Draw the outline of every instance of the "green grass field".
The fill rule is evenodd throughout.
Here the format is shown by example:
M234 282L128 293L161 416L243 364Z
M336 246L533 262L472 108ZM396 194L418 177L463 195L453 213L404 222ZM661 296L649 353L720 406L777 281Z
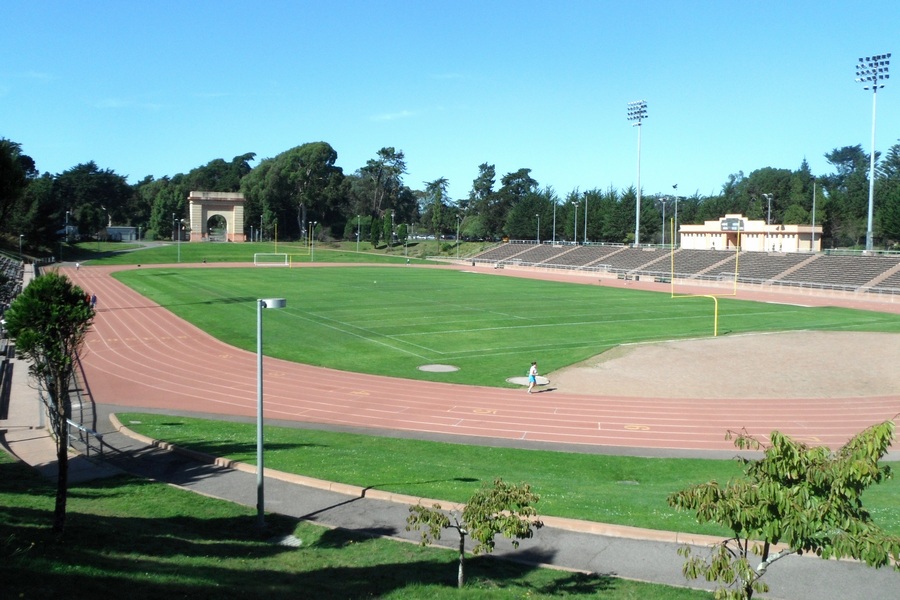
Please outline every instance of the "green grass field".
M153 244L143 247L136 244L84 242L65 247L63 255L67 261L79 260L89 265L114 264L170 264L179 262L186 263L219 263L224 262L253 264L255 253L284 253L290 255L292 262L299 264L311 262L322 263L348 262L357 263L390 263L405 264L407 257L411 263L422 264L428 256L456 257L457 253L455 242L446 242L415 240L405 246L399 244L389 248L383 245L374 249L369 242L361 242L358 247L354 242L329 242L317 243L314 249L302 243L292 242L226 243L186 242L179 244L170 242ZM458 250L459 256L464 257L477 253L491 246L491 244L462 242Z
M256 349L256 298L286 297L287 308L264 313L266 355L344 370L457 383L503 386L507 377L524 375L529 362L536 359L545 373L582 361L619 345L712 336L714 326L712 302L706 298L671 298L669 294L599 286L559 283L452 270L358 266L327 269L264 267L217 269L142 269L116 273L117 278L176 314L229 344L249 350ZM900 331L900 315L827 307L809 307L751 302L727 298L719 299L719 335L791 330ZM421 372L416 367L431 363L450 364L461 370L450 373Z
M541 497L538 507L539 514L653 529L727 536L727 530L712 524L698 524L693 514L674 511L666 502L667 495L686 487L711 480L726 481L741 474L741 465L735 460L648 458L489 447L270 426L266 428L266 468L385 491L464 503L482 484L499 477L512 482L527 481ZM180 416L128 413L119 415L124 425L142 434L206 453L250 464L256 464L255 424L190 418ZM865 491L864 504L880 527L900 535L900 479L893 479ZM415 461L396 460L396 456L415 456Z
M541 598L604 598L610 600L680 600L712 598L703 592L630 581L599 574L586 575L527 566L483 556L467 560L467 587L456 590L456 552L370 537L352 531L327 528L277 515L269 515L264 533L255 528L256 510L158 483L126 476L70 485L66 536L59 542L50 531L56 485L0 451L0 576L4 598L95 598L124 595L130 600L254 598L277 600L316 598L410 600L424 598L463 600ZM298 548L278 544L274 540L291 534L303 542Z

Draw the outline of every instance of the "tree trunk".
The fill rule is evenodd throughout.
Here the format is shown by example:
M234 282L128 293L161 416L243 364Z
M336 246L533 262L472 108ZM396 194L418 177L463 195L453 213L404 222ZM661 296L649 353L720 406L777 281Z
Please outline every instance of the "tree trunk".
M58 536L62 536L65 526L66 518L68 463L68 444L65 412L54 416L57 439L57 464L58 472L53 525L52 531Z
M458 577L458 588L463 588L465 582L464 571L465 549L465 535L461 534L459 544L459 554Z

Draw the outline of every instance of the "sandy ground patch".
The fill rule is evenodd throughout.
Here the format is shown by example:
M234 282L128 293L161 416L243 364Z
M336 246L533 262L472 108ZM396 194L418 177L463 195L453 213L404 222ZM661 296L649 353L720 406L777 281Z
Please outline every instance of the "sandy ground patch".
M825 332L803 332L737 335L695 340L666 342L619 347L575 365L550 374L551 386L562 392L581 394L644 397L692 398L828 398L886 396L900 394L900 335L883 333Z

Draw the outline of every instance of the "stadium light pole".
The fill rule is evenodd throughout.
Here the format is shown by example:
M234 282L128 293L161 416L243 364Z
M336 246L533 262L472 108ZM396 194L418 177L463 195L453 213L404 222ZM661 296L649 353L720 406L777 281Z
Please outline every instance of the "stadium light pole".
M539 214L535 214L536 220L537 218L536 238L536 242L539 246L540 242L540 216Z
M877 90L884 87L883 81L889 79L889 66L891 54L887 53L859 59L856 69L856 82L863 83L865 91L871 89L873 93L872 110L871 145L869 180L868 207L866 243L866 251L870 252L873 248L873 215L875 160L876 106Z
M552 245L555 246L556 221L556 216L557 202L555 198L554 197L553 216L553 222L552 241Z
M642 120L647 118L647 104L644 99L639 101L631 102L627 104L627 120L636 122L632 125L638 127L637 162L637 185L636 208L636 220L634 242L635 247L640 245L639 233L640 223L641 201L640 167L641 161L641 130Z
M459 238L460 226L461 219L459 214L457 214L457 220L456 237L457 261L460 257L460 242Z
M811 243L810 250L815 253L815 230L814 232L815 224L816 195L816 184L817 182L814 176L813 181L813 186L812 209L812 222L811 239Z
M584 200L584 209L583 238L582 245L586 244L587 240L587 227L588 205L588 197L585 193Z
M358 215L357 217L358 225L357 223L356 240L356 250L359 254L360 235L361 215Z
M674 196L674 227L672 244L677 248L678 246L678 201L679 199L677 194L678 184L673 184Z
M180 263L180 250L181 240L182 234L181 234L184 222L184 219L179 219L181 220L176 221L177 233L177 262Z
M665 247L665 222L666 202L670 199L667 197L662 197L660 201L662 208L662 229L661 246Z
M265 510L264 491L263 409L263 342L262 309L267 308L284 308L287 302L284 298L257 299L257 527L261 529L265 526L264 514Z
M773 194L769 193L763 193L761 196L767 200L767 215L766 224L769 225L771 224L771 205Z
M315 230L317 225L317 221L312 221L312 227L310 232L311 240L311 262L314 262L315 238Z
M23 245L23 235L25 234L20 234L19 237L19 250L20 260L24 259L23 258L22 243Z
M579 202L574 202L574 222L573 231L574 243L577 247L577 220L578 214Z

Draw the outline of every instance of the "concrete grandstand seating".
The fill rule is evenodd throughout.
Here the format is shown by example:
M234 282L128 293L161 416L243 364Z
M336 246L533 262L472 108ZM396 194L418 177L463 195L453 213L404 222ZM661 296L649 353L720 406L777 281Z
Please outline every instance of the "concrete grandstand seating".
M679 249L674 252L674 270L677 278L717 279L734 276L736 260L739 283L807 287L900 295L900 255L821 254L748 251L736 253L732 250L691 250ZM631 277L649 276L667 280L672 270L673 254L670 249L651 247L632 247L617 245L588 245L580 246L543 244L537 245L532 242L505 244L474 257L482 262L489 261L562 269L602 271Z
M867 256L818 255L815 260L803 265L784 277L788 280L798 282L819 284L838 287L855 288L865 285L887 271L894 268L900 261L899 257Z

